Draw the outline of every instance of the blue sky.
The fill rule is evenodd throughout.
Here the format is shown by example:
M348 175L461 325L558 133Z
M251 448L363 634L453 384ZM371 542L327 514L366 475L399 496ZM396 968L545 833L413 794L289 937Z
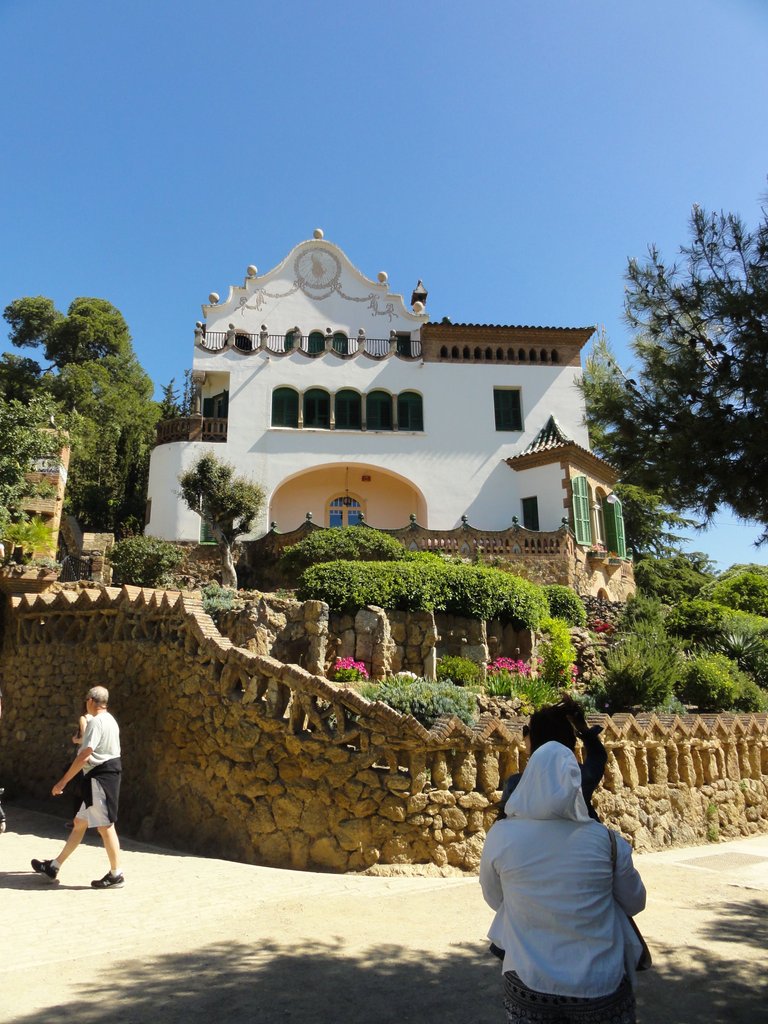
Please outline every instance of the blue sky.
M407 295L421 276L429 291L428 312L458 321L577 326L603 324L624 366L630 365L629 333L621 318L626 258L643 255L652 241L670 258L685 240L691 204L738 212L753 226L768 185L768 134L764 128L768 86L768 2L761 0L648 0L635 4L603 0L460 0L236 3L231 0L132 0L127 5L90 0L0 0L0 308L21 295L46 294L64 310L76 295L107 297L126 315L141 363L159 388L191 363L193 326L209 293L241 281L250 262L266 271L319 225L367 276L386 269L392 288ZM691 548L707 551L723 567L736 561L768 562L768 549L752 549L757 531L722 513L713 530L695 536Z

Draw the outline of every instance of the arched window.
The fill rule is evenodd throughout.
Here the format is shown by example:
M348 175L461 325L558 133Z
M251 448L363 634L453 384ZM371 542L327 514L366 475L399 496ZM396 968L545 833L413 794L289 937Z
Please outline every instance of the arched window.
M388 393L380 390L371 392L366 398L366 426L368 430L393 430L392 405L392 396Z
M451 358L453 359L457 359L460 357L459 350L457 346L453 346L451 352Z
M422 396L415 392L404 392L399 395L397 400L398 416L398 429L409 431L423 431L423 407Z
M481 360L482 358L482 352L480 348L476 347L474 350L474 359L477 360Z
M330 429L330 395L322 389L311 389L304 393L303 410L303 426L325 429Z
M325 335L319 331L312 331L308 337L308 345L307 350L310 355L314 355L322 353L325 349Z
M272 397L272 408L271 423L273 427L287 427L298 428L299 398L298 394L293 388L281 387L274 390Z
M551 362L554 363L558 363L559 361L559 356L558 351L553 349L551 352Z
M285 334L284 343L284 351L290 351L295 348L299 348L301 343L301 333L295 330L290 330Z
M508 351L508 359L510 362L514 361L515 356L513 348L509 348Z
M487 347L485 351L485 357L486 361L491 361L493 358L493 353L491 348Z
M542 349L540 353L540 360L542 363L546 363L548 358L547 353L545 349Z
M251 336L246 333L238 333L235 335L234 344L235 348L244 352L249 352L253 350L253 342Z
M335 429L344 429L357 430L361 429L361 396L353 390L346 389L338 392L335 396L334 402L335 414Z
M496 353L496 359L500 361L504 361L504 352L502 348L497 348Z
M341 355L349 355L349 340L346 334L342 332L337 332L333 334L332 345L334 351Z
M526 359L526 355L525 350L521 348L518 352L518 360L523 363Z
M529 353L529 361L534 362L536 362L537 358L536 351L532 348Z
M463 354L462 352L463 359L468 360L471 358L470 350L468 346L463 347Z
M328 527L338 527L358 525L361 520L362 506L357 499L346 494L342 496L337 496L330 500L327 507Z
M448 356L448 350L447 346L441 346L440 353L440 357L443 358L447 358Z

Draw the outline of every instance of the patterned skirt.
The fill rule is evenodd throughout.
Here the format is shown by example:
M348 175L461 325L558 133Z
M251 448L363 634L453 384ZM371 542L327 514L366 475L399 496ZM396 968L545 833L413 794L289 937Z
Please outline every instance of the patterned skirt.
M505 972L504 977L505 986L504 1001L508 1024L636 1024L636 1010L634 994L628 981L625 977L618 989L610 995L594 998L582 998L542 993L528 988L514 972Z

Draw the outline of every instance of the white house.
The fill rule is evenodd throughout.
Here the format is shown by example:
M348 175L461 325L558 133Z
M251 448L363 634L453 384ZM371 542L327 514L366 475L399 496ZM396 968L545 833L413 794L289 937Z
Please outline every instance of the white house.
M434 323L426 311L427 294L420 281L408 305L388 287L386 273L368 279L317 229L313 239L299 243L277 267L261 275L252 265L242 286L233 286L223 300L213 293L195 332L192 381L197 389L195 415L161 423L151 460L146 533L169 540L200 541L202 521L178 498L178 476L208 449L266 488L268 506L254 536L264 534L273 522L282 534L298 527L310 512L314 524L332 526L357 522L361 514L371 527L402 528L414 514L420 527L448 531L467 521L485 531L503 531L516 522L529 531L558 531L566 517L581 546L613 548L624 557L620 507L610 496L613 470L589 451L582 396L575 383L581 372L580 352L594 329Z

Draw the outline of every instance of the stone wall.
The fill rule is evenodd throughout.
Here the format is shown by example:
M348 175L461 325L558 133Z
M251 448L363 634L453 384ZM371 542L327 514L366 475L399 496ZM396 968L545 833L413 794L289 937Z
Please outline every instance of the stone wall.
M125 774L121 822L128 832L199 852L285 867L356 871L387 864L422 863L475 871L487 828L495 818L500 779L524 766L521 721L499 721L485 714L472 729L453 717L430 728L302 668L238 646L220 634L195 597L131 588L82 588L10 598L4 606L0 683L4 693L0 777L8 790L43 798L72 756L70 736L88 686L106 683L122 730ZM768 830L768 715L663 717L601 716L609 765L595 804L605 820L632 838L638 851Z

